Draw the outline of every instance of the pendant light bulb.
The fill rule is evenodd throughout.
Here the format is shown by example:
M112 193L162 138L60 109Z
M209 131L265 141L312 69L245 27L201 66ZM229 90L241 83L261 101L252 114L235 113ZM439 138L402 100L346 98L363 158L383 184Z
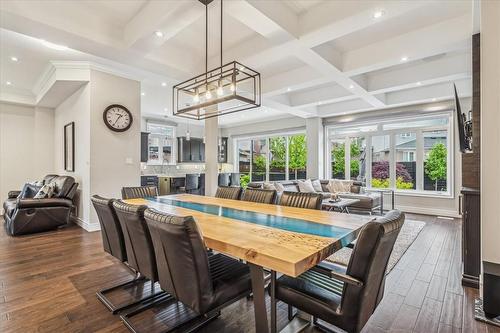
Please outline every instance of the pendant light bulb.
M193 97L193 102L195 103L199 103L200 99L199 97L198 90L195 95Z
M205 98L208 100L212 98L212 94L211 94L210 90L207 90L205 94Z
M235 91L235 87L234 83L231 83L230 86L230 91L233 92Z
M224 93L223 89L221 85L219 85L219 87L217 89L217 94L218 96L222 96Z

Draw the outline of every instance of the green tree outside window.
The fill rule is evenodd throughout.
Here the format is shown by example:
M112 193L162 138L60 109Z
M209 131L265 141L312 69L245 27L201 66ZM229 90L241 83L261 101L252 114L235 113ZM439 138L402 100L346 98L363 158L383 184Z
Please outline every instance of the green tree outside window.
M447 175L447 150L446 146L442 143L436 143L429 152L428 158L425 164L425 172L428 177L435 182L435 189L437 192L438 181L446 179Z

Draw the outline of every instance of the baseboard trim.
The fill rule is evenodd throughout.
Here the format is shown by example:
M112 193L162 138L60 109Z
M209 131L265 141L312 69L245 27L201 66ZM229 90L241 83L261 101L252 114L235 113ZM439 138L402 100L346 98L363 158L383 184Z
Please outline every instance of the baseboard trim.
M447 210L432 208L420 207L408 206L396 205L396 207L395 208L400 210L404 212L411 213L440 216L456 218L461 218L461 216L457 211L451 210Z
M88 223L88 222L83 220L78 217L73 216L71 219L72 221L83 229L89 232L100 231L100 225L98 224L94 224Z

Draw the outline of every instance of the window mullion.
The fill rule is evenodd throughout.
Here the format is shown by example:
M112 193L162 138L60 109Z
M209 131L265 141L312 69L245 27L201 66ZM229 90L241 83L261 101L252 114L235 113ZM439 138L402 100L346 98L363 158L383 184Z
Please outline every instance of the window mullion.
M396 167L395 140L395 134L391 134L390 136L389 134L389 144L390 148L389 155L390 178L390 183L389 187L395 189L396 187Z
M266 155L266 169L265 176L266 182L269 182L269 176L270 158L270 139L268 136L266 139L267 154Z
M345 138L345 157L344 155L345 163L345 170L344 175L346 180L350 180L351 179L350 172L350 151L351 139L349 136Z
M417 130L416 133L416 191L423 190L424 186L423 187L424 177L424 170L423 166L424 156L424 145L423 134L422 130Z
M289 136L285 136L285 145L286 149L285 160L285 180L289 181Z

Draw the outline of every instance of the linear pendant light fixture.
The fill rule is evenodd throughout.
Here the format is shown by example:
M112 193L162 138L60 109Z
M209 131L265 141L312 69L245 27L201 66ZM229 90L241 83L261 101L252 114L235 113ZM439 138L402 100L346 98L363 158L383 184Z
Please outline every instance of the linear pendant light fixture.
M199 0L205 7L206 32L205 37L206 48L205 57L205 73L196 76L178 84L173 87L173 114L182 117L199 120L215 117L250 109L261 107L261 78L260 73L236 61L233 61L223 65L223 45L222 41L223 33L223 0L220 0L221 15L220 30L221 35L220 52L220 66L208 71L208 5L214 0Z

